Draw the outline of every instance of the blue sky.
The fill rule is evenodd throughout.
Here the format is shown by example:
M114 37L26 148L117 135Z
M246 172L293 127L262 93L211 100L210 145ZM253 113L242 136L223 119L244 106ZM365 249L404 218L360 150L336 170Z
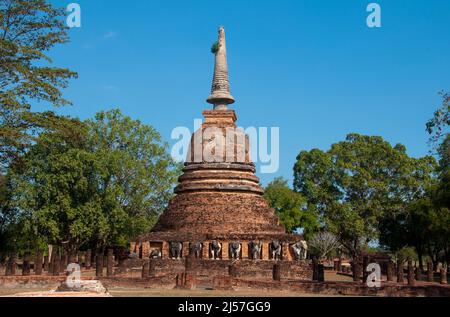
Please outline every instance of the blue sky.
M172 128L183 126L193 129L193 118L201 118L201 111L211 107L205 101L209 94L214 58L210 51L211 44L216 40L218 25L226 27L229 70L232 93L237 102L232 108L237 111L240 126L280 127L281 167L277 174L259 174L264 184L279 175L292 180L292 168L299 151L315 148L328 149L331 144L343 140L349 132L382 136L391 143L403 143L411 156L425 156L429 151L425 123L441 103L437 91L450 89L450 0L378 1L382 9L382 28L371 29L366 26L366 7L371 1L354 0L348 1L211 1L203 0L181 1L153 0L127 1L79 0L82 11L82 27L70 29L71 42L51 51L55 65L71 68L79 73L79 78L72 81L64 96L75 104L57 112L83 118L91 117L98 111L119 107L126 114L156 127L169 143ZM55 5L65 6L73 1L54 0Z

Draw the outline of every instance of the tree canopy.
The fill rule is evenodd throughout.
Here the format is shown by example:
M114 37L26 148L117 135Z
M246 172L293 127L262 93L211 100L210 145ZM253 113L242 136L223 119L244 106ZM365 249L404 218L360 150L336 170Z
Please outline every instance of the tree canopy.
M38 130L51 124L53 120L46 120L47 113L37 113L31 111L31 101L48 103L52 106L60 106L70 104L62 95L62 89L67 87L69 79L77 77L76 73L67 69L51 66L52 61L47 52L56 45L68 42L67 27L64 23L65 19L65 13L63 9L57 9L45 0L0 0L0 7L0 148L0 167L4 169L11 161L24 153Z
M317 221L317 217L312 210L307 208L307 201L303 195L295 192L288 186L288 182L282 178L277 178L270 182L265 189L265 197L271 207L274 208L287 232L292 233L299 229L303 229L303 234L306 236L316 231L319 226Z
M396 213L403 208L410 202L424 193L424 185L431 177L435 167L435 160L431 157L417 159L408 157L404 146L399 144L393 147L380 137L351 134L343 141L332 145L327 152L316 149L301 152L298 157L294 169L294 189L305 196L310 207L315 209L325 224L326 228L337 235L349 254L355 257L359 255L363 246L379 238L379 221L386 215Z
M77 250L81 246L87 244L97 247L126 244L130 238L149 230L156 220L171 196L172 188L178 174L178 167L167 153L167 146L153 128L123 115L117 110L98 113L94 119L82 122L78 120L65 118L60 130L41 134L26 156L23 170L12 175L14 186L13 195L20 212L19 219L24 236L29 241L44 241L51 244L65 245L69 252Z

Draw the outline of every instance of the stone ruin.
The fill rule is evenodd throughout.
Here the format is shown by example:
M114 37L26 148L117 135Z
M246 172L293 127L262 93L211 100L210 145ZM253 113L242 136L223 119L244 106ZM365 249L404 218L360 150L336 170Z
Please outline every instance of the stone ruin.
M204 121L201 128L193 134L183 173L175 190L175 195L151 232L139 237L131 243L131 252L135 258L153 260L152 269L162 274L176 272L180 260L189 258L197 261L195 265L197 272L203 272L207 275L221 274L229 269L229 265L240 266L244 276L254 277L255 274L264 277L271 275L275 264L282 261L285 275L310 280L312 276L311 263L307 259L307 246L301 235L287 234L274 211L263 197L264 192L255 173L255 166L250 157L249 137L236 126L237 117L235 111L228 109L228 105L236 102L230 93L226 49L225 32L222 26L219 30L218 48L215 54L215 65L211 96L206 101L213 105L213 109L203 111Z

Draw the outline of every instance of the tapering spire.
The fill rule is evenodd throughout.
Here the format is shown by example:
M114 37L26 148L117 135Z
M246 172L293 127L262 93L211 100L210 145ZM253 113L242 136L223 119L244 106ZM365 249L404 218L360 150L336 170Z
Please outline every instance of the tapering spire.
M213 78L211 96L207 100L208 103L213 104L215 110L226 110L228 104L233 104L235 101L230 92L227 61L226 47L225 32L224 27L220 27L219 30L217 51L215 53L215 63L214 76Z

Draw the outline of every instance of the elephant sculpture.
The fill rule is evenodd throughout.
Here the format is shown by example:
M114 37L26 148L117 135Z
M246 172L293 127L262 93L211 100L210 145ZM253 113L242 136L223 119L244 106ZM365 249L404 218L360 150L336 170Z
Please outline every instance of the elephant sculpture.
M300 241L291 246L292 249L296 260L304 260L307 258L307 254L308 246L306 242L307 241Z
M259 242L256 242L252 241L249 246L250 246L250 254L252 259L255 260L260 259L261 257L262 243L258 241Z
M177 259L177 260L181 259L182 255L182 252L183 244L179 242L171 242L170 245L170 254L172 259Z
M282 244L278 241L272 241L269 245L269 251L272 259L275 260L281 260L281 258Z
M240 257L241 247L241 243L239 242L231 242L229 245L230 251L230 255L231 259L239 259Z
M218 241L214 240L210 243L210 254L212 259L216 259L216 260L220 259L221 252L222 248L222 246Z
M161 250L157 249L153 250L152 250L149 257L151 259L158 259L162 258L162 254Z
M202 243L198 242L194 243L191 243L190 246L190 255L192 255L196 258L198 259L201 258L202 252Z

